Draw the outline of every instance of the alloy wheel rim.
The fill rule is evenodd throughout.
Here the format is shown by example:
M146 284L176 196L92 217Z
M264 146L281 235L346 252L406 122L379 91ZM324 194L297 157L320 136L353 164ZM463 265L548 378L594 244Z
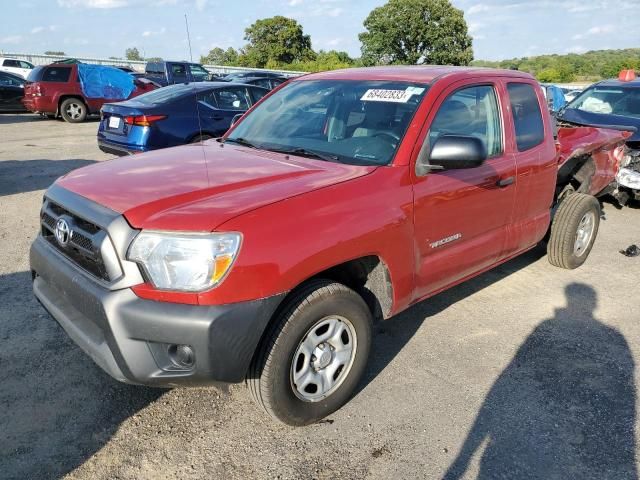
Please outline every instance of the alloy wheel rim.
M80 117L82 112L82 108L79 104L73 103L72 103L67 106L66 111L67 115L73 119L76 119Z
M323 318L308 330L301 340L294 354L291 364L290 374L291 386L296 396L300 399L307 402L317 402L327 397L336 391L347 377L352 367L357 347L357 339L354 327L350 321L343 317L334 315Z
M574 254L579 257L585 253L592 239L595 227L595 216L593 212L586 212L583 216L579 223L574 244Z

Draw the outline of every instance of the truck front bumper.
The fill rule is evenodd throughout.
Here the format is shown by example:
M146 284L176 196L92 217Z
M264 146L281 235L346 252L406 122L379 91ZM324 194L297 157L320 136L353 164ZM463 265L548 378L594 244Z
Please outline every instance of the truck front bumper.
M206 306L167 303L140 299L128 288L109 290L82 271L50 246L40 235L31 246L30 258L35 296L66 332L99 366L117 380L128 383L167 387L190 385L195 386L223 382L234 383L242 381L267 324L285 294L248 302L224 305ZM195 360L189 369L177 364L172 356L177 346L189 346Z

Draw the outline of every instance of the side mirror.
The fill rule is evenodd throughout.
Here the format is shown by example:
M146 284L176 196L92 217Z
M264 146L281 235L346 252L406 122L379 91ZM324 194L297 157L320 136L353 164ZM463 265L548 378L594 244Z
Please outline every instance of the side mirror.
M488 155L486 147L483 141L478 138L473 136L451 135L443 135L435 141L428 159L427 169L462 169L478 167L487 159Z
M243 113L238 114L234 115L231 121L231 126L232 126L239 121L239 120L243 115Z

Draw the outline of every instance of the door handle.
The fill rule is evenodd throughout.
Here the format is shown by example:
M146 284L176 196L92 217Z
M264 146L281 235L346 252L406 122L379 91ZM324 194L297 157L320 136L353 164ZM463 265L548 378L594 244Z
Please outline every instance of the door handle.
M514 183L515 179L512 175L511 177L502 178L497 181L496 184L498 187L503 188L508 186Z

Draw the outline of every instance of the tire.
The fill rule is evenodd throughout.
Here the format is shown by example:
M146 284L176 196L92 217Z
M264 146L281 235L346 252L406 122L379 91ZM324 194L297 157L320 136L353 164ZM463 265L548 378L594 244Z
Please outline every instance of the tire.
M325 280L318 280L307 283L291 296L267 331L255 355L247 376L246 382L253 398L268 414L286 424L293 426L307 425L318 421L340 408L350 399L364 372L371 347L372 327L372 316L365 302L355 291L341 284ZM315 349L305 348L316 343L317 339L322 341ZM324 389L318 381L322 376L328 388ZM296 376L303 379L296 384Z
M582 265L586 260L593 246L598 231L601 211L599 203L596 198L590 195L578 193L573 193L560 203L553 220L547 249L549 262L555 266L567 269L574 269Z
M65 121L69 123L79 123L84 122L87 116L88 112L87 107L81 99L77 98L69 98L64 100L61 104L60 109L60 114Z

